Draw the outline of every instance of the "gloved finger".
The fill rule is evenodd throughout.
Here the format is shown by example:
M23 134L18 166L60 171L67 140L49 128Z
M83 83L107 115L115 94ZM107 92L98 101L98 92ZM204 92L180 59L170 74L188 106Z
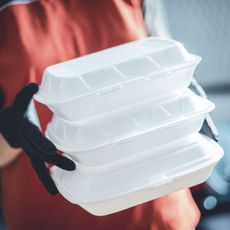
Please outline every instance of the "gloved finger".
M48 154L45 152L40 147L39 149L36 143L36 145L28 140L25 139L25 143L23 147L28 156L32 158L37 158L45 162L47 162L51 164L53 164L65 170L71 171L75 169L76 167L74 162L68 158L63 156L56 153L53 155Z
M34 156L46 162L57 166L63 169L68 171L72 171L75 170L76 167L74 162L68 158L64 156L60 155L56 153L55 155L47 155L39 151L38 149L34 148L33 151Z
M4 101L4 94L2 89L0 87L0 112L3 107Z
M50 155L46 158L46 162L50 163L59 167L63 169L68 171L72 171L76 169L76 166L74 162L68 158L64 156L57 154L51 156Z
M30 83L21 90L17 95L14 101L13 105L17 110L19 112L22 114L24 114L25 113L30 102L33 96L38 90L38 85L35 83Z
M35 171L41 182L48 192L52 195L56 195L58 192L57 188L54 182L51 177L48 169L43 161L39 159L35 158L31 157L33 158L30 158L32 165Z
M25 138L30 144L31 147L32 145L32 150L35 149L36 149L36 151L43 155L52 155L56 154L57 150L54 144L42 134L38 127L31 123L29 120L25 119L24 121L23 128L23 134Z

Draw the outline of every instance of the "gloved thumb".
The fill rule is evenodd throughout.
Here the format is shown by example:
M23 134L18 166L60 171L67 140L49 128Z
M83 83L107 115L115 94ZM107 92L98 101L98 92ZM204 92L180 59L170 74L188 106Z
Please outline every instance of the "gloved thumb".
M32 99L34 94L37 93L38 89L38 85L35 83L30 83L21 90L17 95L13 104L13 105L17 110L19 112L22 114L24 114L25 113L27 109L29 104L30 104L31 100Z

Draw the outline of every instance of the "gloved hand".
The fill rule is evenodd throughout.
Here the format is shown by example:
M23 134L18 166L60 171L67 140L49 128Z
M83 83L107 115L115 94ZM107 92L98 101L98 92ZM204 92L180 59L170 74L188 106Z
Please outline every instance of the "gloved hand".
M53 143L43 136L38 127L31 123L28 119L26 115L27 109L29 105L34 94L38 91L38 87L36 83L31 83L22 89L17 95L12 105L1 110L0 111L0 131L4 137L11 147L16 148L22 148L30 159L33 167L36 172L42 183L50 194L54 195L58 193L56 186L51 177L48 169L45 162L53 164L63 169L71 171L75 169L75 165L74 162L67 158L58 154L57 155L57 150ZM0 104L2 104L1 99L3 100L3 94L1 91L0 96Z

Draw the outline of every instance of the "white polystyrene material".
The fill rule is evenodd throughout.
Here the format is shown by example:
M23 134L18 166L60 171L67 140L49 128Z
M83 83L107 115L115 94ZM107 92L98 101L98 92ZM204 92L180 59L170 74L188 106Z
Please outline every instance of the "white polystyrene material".
M60 192L65 198L71 202L79 205L89 212L95 215L105 215L120 211L131 207L160 197L184 188L193 186L206 180L215 165L223 155L223 151L219 145L210 139L199 134L197 134L157 147L153 147L142 152L138 157L134 156L129 159L126 164L115 163L115 167L101 169L101 167L87 167L76 162L77 170L70 172L63 170L55 166L51 168L51 174Z
M54 116L47 129L46 135L60 150L72 153L74 158L89 165L93 165L99 163L105 163L120 158L121 156L125 157L135 150L140 150L152 143L161 144L174 139L199 131L207 113L211 111L214 107L213 103L196 95L188 89L175 93L172 97L166 99L150 100L137 106L124 110L120 110L117 114L98 121L87 126L80 126L73 122L66 121Z
M95 118L110 111L136 102L152 96L187 87L190 83L195 68L200 61L200 57L189 54L181 44L172 40L168 40L156 38L148 38L128 43L68 61L48 67L45 71L41 85L38 93L35 97L36 100L49 106L52 111L64 119L78 121L86 121L89 119Z
M97 148L83 151L76 151L74 152L66 151L70 157L79 162L88 166L92 166L96 167L111 164L115 161L123 161L133 155L140 155L142 150L154 146L163 145L169 142L197 132L201 129L205 116L205 115L198 117L193 119L189 121L182 122L163 129L154 130L140 135L130 139L128 138L118 142L114 142Z

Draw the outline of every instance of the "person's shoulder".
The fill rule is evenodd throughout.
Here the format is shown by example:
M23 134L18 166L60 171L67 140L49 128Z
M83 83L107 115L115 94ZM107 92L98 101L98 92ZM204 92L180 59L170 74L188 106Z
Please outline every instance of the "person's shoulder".
M13 5L26 4L31 3L35 1L38 1L36 0L0 0L0 11L3 10L8 7Z

